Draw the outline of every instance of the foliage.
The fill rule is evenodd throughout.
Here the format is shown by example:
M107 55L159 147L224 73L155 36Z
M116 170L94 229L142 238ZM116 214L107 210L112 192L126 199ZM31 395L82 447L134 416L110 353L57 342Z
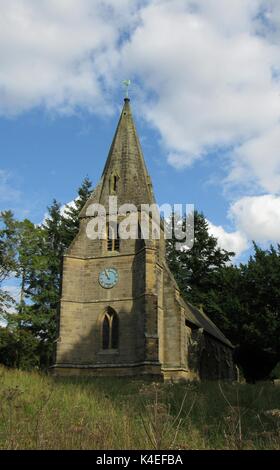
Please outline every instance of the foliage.
M14 303L13 299L7 290L3 288L3 282L10 277L17 267L16 256L16 222L14 219L13 213L10 211L4 211L0 213L0 320L4 318L6 313L13 304Z
M263 250L254 243L255 254L249 258L248 264L240 266L242 276L243 286L243 301L246 306L246 316L244 316L239 349L237 358L242 357L245 376L250 379L258 379L267 378L274 367L280 359L280 245L275 249L272 245L269 250Z
M189 216L183 218L182 225L182 230L191 235L189 226L192 221L194 226L193 246L189 249L184 249L184 241L182 244L182 248L178 250L174 238L167 240L166 248L167 260L178 284L183 294L187 296L189 301L195 305L204 304L204 293L209 291L215 283L215 275L218 270L226 265L234 254L233 252L229 252L218 247L216 239L209 234L207 222L202 214L195 211L193 219ZM174 214L171 222L175 221Z
M39 342L29 331L19 329L12 331L8 328L0 328L0 362L8 367L13 367L30 370L39 364L38 346Z
M242 368L245 378L250 381L266 379L280 358L280 251L272 247L268 250L263 250L254 244L255 253L250 258L247 264L243 264L238 267L231 266L221 269L216 276L216 288L209 291L205 297L204 305L207 312L236 346L235 356L238 363Z
M194 247L190 250L184 248L184 243L178 251L175 239L167 240L166 250L168 262L182 292L188 301L199 307L203 306L205 311L236 347L236 360L241 367L247 380L252 381L267 378L280 358L280 246L264 250L254 244L254 253L246 264L235 266L231 264L231 259L234 254L220 248L215 238L209 234L207 222L202 214L195 212L193 221L190 216L183 218L183 228L189 235ZM9 366L28 368L37 364L42 368L48 368L52 360L54 345L56 339L60 286L61 262L63 254L79 230L79 213L91 193L91 182L85 177L74 201L62 210L61 206L55 199L48 209L48 215L42 225L35 225L29 220L17 221L11 211L5 211L0 214L0 320L6 320L7 328L0 329L0 361ZM11 277L16 277L20 284L20 298L16 305L3 283ZM191 231L192 221L195 227L194 236ZM178 223L174 214L171 223Z
M10 273L16 270L16 251L15 247L16 231L16 227L17 225L12 212L10 211L3 211L0 215L1 230L0 231L0 282L9 277Z
M75 237L79 230L79 214L86 202L90 195L92 191L92 184L88 177L85 177L80 187L77 191L78 195L73 204L65 207L63 221L64 242L67 247L71 244L72 241Z
M280 363L279 361L271 372L270 376L271 376L272 379L280 379Z
M8 304L8 293L0 290L0 307L2 297L2 316L7 322L6 344L10 340L10 345L0 345L0 361L2 356L1 349L7 353L5 365L13 364L17 367L26 367L22 358L28 341L30 341L30 349L34 354L34 364L39 363L41 368L48 368L53 359L53 352L57 331L57 320L60 292L60 280L62 256L77 232L79 225L78 214L86 201L91 191L91 183L86 177L78 191L78 195L71 207L66 206L63 214L61 206L55 199L48 209L48 214L43 224L38 226L27 219L20 221L15 220L11 212L3 213L2 218L4 227L0 233L1 263L0 273L3 279L13 275L19 279L20 285L20 299L17 305L16 312L10 313L8 308L4 309L5 296ZM21 360L15 358L11 352L16 349ZM26 358L28 365L32 362L28 353Z
M235 357L247 380L252 381L266 379L280 358L280 245L276 248L271 246L269 250L263 250L254 243L254 253L246 264L235 266L229 263L233 254L219 248L216 239L209 234L206 220L202 214L194 213L194 245L192 250L181 249L177 251L174 240L167 240L167 257L171 269L186 299L198 307L202 306L207 314L231 341L236 346Z

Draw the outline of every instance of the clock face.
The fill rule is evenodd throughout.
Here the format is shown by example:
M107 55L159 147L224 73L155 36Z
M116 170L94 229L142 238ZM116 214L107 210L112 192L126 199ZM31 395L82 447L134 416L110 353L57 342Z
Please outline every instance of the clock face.
M118 276L118 271L114 268L106 268L99 273L99 281L100 285L104 288L111 288L115 286L118 281L119 275Z

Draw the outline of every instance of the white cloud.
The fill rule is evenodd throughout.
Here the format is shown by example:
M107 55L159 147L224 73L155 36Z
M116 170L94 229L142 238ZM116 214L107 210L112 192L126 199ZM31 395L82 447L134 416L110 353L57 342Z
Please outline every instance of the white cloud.
M20 297L21 290L19 286L15 285L4 285L2 286L3 290L7 291L12 298L17 302L19 301Z
M260 135L242 144L235 152L235 158L232 169L228 177L228 181L250 183L254 184L256 180L263 189L276 193L280 191L280 125L276 125ZM279 100L279 110L280 108L280 98Z
M16 303L18 303L20 300L21 290L19 286L11 284L6 284L1 286L1 288L9 294L15 302ZM12 314L15 313L16 313L16 304L12 304L7 308L7 312ZM6 321L0 319L0 326L6 326ZM11 282L13 282L15 281L15 277L13 281L12 279Z
M119 88L123 78L131 77L136 84L133 93L141 99L137 105L145 119L159 131L170 164L178 168L183 168L214 152L226 150L229 160L227 166L227 182L239 185L253 185L255 192L280 192L280 0L236 0L232 2L217 0L151 0L147 1L111 0L1 0L0 35L0 115L16 115L38 106L64 113L72 113L81 108L96 113L108 113L112 111L112 93ZM221 226L215 229L223 243L235 246L236 253L244 248L246 237L258 239L252 236L276 238L278 232L266 222L267 232L255 222L250 226L241 215L243 206L249 211L263 200L255 197L239 199L230 209L238 229L229 235ZM265 210L275 212L277 198L267 194L270 201ZM277 217L270 224L276 223Z
M258 242L268 242L266 241L280 243L280 197L268 194L266 195L251 197L243 197L232 205L230 209L230 215L234 220L237 227L241 232L245 234L248 239Z
M280 84L275 75L280 66L280 45L272 41L269 27L264 28L264 19L255 19L262 10L263 1L253 0L237 0L229 3L218 0L174 1L151 1L141 12L141 21L129 41L124 46L121 52L122 65L130 72L141 78L148 93L154 92L154 100L149 100L142 110L150 123L160 131L163 143L169 154L169 162L176 167L181 168L214 151L228 149L233 163L238 158L232 150L243 144L250 144L245 162L249 169L246 176L250 181L253 174L260 188L275 185L270 178L276 179L274 150L269 141L266 150L265 163L256 165L254 161L254 148L258 139L265 139L273 131L280 133ZM267 178L262 178L260 173L263 167L267 168ZM276 3L271 2L270 8L278 8Z
M66 211L66 209L68 209L75 208L76 206L75 201L79 198L75 198L77 199L71 200L71 201L67 203L62 205L60 208L60 214L66 218L68 218L69 217ZM44 225L49 217L49 212L45 212L43 219L40 225Z
M228 232L221 226L216 226L208 220L209 231L218 241L218 245L222 248L229 251L234 251L236 254L235 261L249 248L251 241L268 244L280 243L280 196L268 194L259 196L250 196L244 197L235 202L230 207L228 216L234 223L236 230L232 232Z
M208 220L208 226L210 234L217 238L218 246L223 249L234 252L236 260L249 246L247 238L244 233L240 231L228 232L221 226L217 226L212 223Z
M120 87L121 80L130 75L140 86L134 90L135 96L141 94L141 112L159 132L171 165L182 168L216 150L230 150L229 176L227 182L244 184L254 180L260 189L279 191L280 172L275 149L280 131L280 44L277 40L280 33L280 8L278 0L236 0L232 2L217 0L151 0L147 1L111 0L12 0L2 0L0 24L0 115L16 114L38 106L64 113L72 113L81 108L97 113L108 113L112 111L111 93ZM257 156L255 149L263 142ZM261 158L265 147L265 159Z
M79 198L77 197L76 199L72 200L69 202L63 205L62 206L60 210L61 215L65 217L66 218L70 217L69 216L66 211L67 209L76 208L76 200Z
M102 72L103 63L112 58L124 24L128 26L128 15L133 25L133 13L138 2L118 1L116 6L112 0L40 0L1 0L0 33L0 115L11 115L26 111L36 106L40 106L61 112L71 113L79 107L96 112L108 112L110 108L106 104L103 82L106 78Z

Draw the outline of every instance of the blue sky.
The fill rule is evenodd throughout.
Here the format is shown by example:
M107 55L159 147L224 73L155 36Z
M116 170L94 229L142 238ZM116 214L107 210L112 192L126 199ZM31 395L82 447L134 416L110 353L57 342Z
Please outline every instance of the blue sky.
M250 252L252 238L263 246L280 241L280 4L278 0L236 0L232 2L217 0L152 0L148 1L108 0L41 0L2 0L1 5L0 32L0 209L13 209L17 217L27 217L37 223L41 222L54 197L63 204L72 200L84 176L88 175L95 185L99 179L117 123L123 100L122 79L132 79L131 103L146 162L152 178L158 203L191 203L207 217L211 231L218 239L221 246L237 253L237 261L245 260Z
M28 217L37 223L41 222L47 207L55 197L63 204L73 199L76 189L87 174L96 185L101 174L119 117L117 108L122 105L122 94L115 103L116 112L112 117L100 118L90 115L75 117L51 117L43 112L29 112L15 119L1 118L0 123L3 156L2 167L8 188L6 198L2 195L1 208L11 208L19 218ZM214 182L208 181L210 162L201 161L187 170L181 171L169 165L165 158L164 151L159 144L157 133L146 125L138 114L137 109L133 109L138 132L149 171L152 177L158 203L193 203L216 223L224 222L227 205L222 193L222 188L218 188ZM131 97L131 107L135 107Z

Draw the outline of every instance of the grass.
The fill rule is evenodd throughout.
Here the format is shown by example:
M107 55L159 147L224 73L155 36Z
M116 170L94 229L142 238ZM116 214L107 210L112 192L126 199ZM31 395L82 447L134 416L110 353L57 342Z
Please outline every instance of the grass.
M280 388L270 383L262 383L255 385L219 383L215 382L179 384L161 384L137 379L111 378L78 379L68 378L56 378L38 373L7 369L0 366L0 449L280 449Z

